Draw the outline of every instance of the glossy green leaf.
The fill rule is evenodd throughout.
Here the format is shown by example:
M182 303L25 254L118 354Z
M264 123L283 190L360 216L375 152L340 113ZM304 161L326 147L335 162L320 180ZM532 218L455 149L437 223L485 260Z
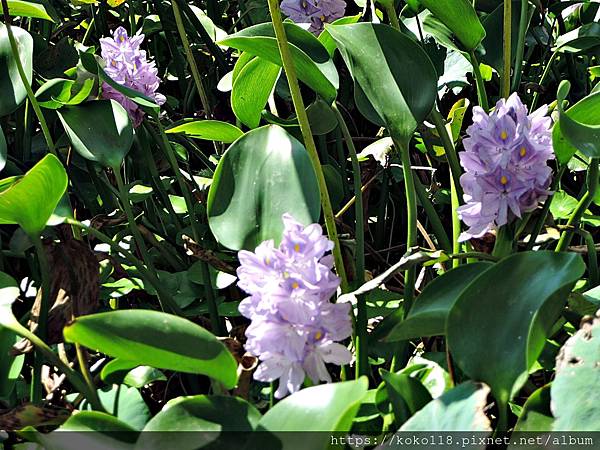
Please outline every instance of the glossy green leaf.
M16 356L11 354L11 350L14 344L21 339L12 331L6 328L0 327L0 400L7 400L10 396L14 389L24 363L24 359L25 355L20 355ZM0 309L0 314L5 313Z
M600 23L593 22L561 35L557 38L555 43L556 51L571 53L581 53L595 48L600 46Z
M301 143L279 126L270 125L250 131L230 146L220 160L209 191L207 211L211 230L221 244L231 249L238 250L243 248L252 250L266 239L280 240L283 229L282 215L287 212L304 224L317 222L320 214L320 199L316 176L307 152Z
M7 0L8 9L11 16L27 17L47 20L53 22L53 20L48 14L43 4L29 2L21 0ZM3 7L0 2L0 13L3 13Z
M198 121L191 121L172 127L165 131L172 134L181 133L194 138L198 139L228 143L233 142L244 134L238 127L225 122L214 120L200 120Z
M0 224L19 224L29 236L37 236L42 232L64 193L67 187L68 181L66 172L61 162L53 154L47 155L22 177L13 182L9 187L0 193Z
M266 60L259 57L255 57L242 68L233 81L231 96L231 101L232 109L238 119L250 128L255 128L259 125L261 118L261 114L275 85L281 71L281 67Z
M568 339L557 357L556 368L556 375L551 387L551 409L555 419L553 430L566 432L573 431L597 431L600 423L600 394L596 387L600 381L600 314L596 313L596 317L589 317L582 322L581 329Z
M95 84L94 78L87 78L81 83L75 80L55 78L48 81L41 86L35 94L37 100L41 107L49 109L58 109L66 105L77 105L86 101L91 94Z
M115 168L120 166L124 158L132 147L134 134L133 127L127 112L120 104L113 100L91 101L81 105L60 109L57 113L74 148L81 156L91 161L95 161L106 167Z
M411 136L417 127L431 111L437 94L437 74L430 59L418 43L395 29L383 24L360 23L355 24L328 26L327 30L335 40L346 63L355 81L359 85L377 114L384 122L392 135L407 139Z
M526 380L528 372L542 351L547 335L563 308L573 285L584 274L585 266L579 255L546 251L516 253L504 259L478 276L461 294L451 310L447 323L447 339L456 363L469 378L487 383L497 400L505 405ZM485 351L481 352L481 342L485 342Z
M551 431L554 419L550 409L550 385L546 385L538 389L531 394L523 406L520 416L514 428L515 432L546 432ZM519 447L510 447L514 449Z
M313 432L348 432L368 389L368 381L366 377L362 377L356 380L319 385L303 389L279 402L265 414L259 422L256 430L262 432L268 431L272 433L260 433L252 437L247 448L270 448L284 450L325 450L329 448L330 442L330 435L326 433L309 433ZM303 432L303 439L298 439L295 433L285 433L290 431Z
M285 23L284 25L289 43L292 56L299 79L320 95L327 101L331 103L336 97L339 80L336 68L327 50L311 33L292 23ZM280 67L282 64L278 46L274 31L271 23L265 23L246 28L224 39L221 43L260 57Z
M318 39L321 43L327 50L332 58L337 47L334 39L333 39L326 28L319 34ZM345 16L338 19L332 22L332 25L339 25L357 23L361 19L362 15L358 14L353 16Z
M28 95L21 79L13 57L7 30L5 25L0 22L0 117L10 114L16 110ZM27 78L31 84L33 74L33 40L30 34L21 28L13 26L12 29L19 51L19 55Z
M434 279L429 283L418 297L405 320L399 322L395 321L395 316L389 316L378 326L388 328L389 332L384 340L389 342L427 336L442 335L446 333L446 321L451 309L462 291L478 276L493 264L487 262L479 262L459 266Z
M8 150L6 140L1 125L0 127L0 171L2 171L6 165L7 155Z
M139 365L144 365L181 372L203 374L221 382L227 388L233 388L237 381L237 365L231 353L210 332L188 320L161 312L146 310L120 310L79 317L64 328L65 339L69 342L75 342L113 357L135 362Z
M166 377L161 371L148 366L138 366L129 371L125 376L123 380L123 383L131 387L138 388L138 389L157 381L167 381Z
M485 31L470 0L420 0L421 4L428 9L455 34L456 38L460 41L466 50L474 50L485 37Z
M18 329L22 327L12 313L12 304L18 297L20 293L17 282L10 276L4 272L0 272L0 327L13 331L18 334Z
M143 450L171 448L176 448L180 450L193 450L201 448L210 443L212 448L241 448L259 422L261 415L255 407L238 397L214 396L201 395L189 397L180 397L170 401L164 407L146 426L142 435L136 444L136 449Z
M392 373L384 370L380 370L381 377L384 381L384 387L387 394L387 398L391 404L395 419L394 422L398 425L402 424L433 399L427 389L416 379L402 373Z
M439 431L448 432L452 431L471 432L491 432L489 420L484 412L489 391L488 387L482 384L469 381L461 384L447 392L437 399L433 400L406 422L399 430L400 432Z
M570 90L570 82L565 80L559 85L557 97L558 104L559 120L554 126L552 135L554 150L559 161L564 164L574 155L577 150L589 157L596 158L600 157L600 93L591 94L578 102L565 112L562 104Z

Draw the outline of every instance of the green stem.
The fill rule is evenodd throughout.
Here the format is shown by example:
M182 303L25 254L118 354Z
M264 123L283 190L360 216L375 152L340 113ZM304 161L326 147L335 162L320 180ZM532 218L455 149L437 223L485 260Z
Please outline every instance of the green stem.
M451 204L452 212L451 216L452 220L452 252L456 254L456 253L460 253L461 246L459 240L461 232L461 224L460 219L458 215L457 210L460 204L456 187L453 177L450 181L451 185ZM460 262L457 258L452 261L452 267L458 267L459 264L460 266Z
M386 13L390 22L390 25L397 30L401 29L400 28L398 16L398 14L395 9L394 2L392 1L385 1L383 5Z
M562 233L556 248L555 252L565 251L569 245L572 238L574 228L578 225L580 220L587 209L592 202L598 187L599 181L599 167L598 160L592 157L589 164L587 176L587 190L580 200L574 212L573 212L566 225L567 229Z
M46 253L40 235L32 237L36 252L42 280L41 285L41 294L39 311L37 321L38 326L37 331L37 336L44 342L47 337L47 327L51 285L51 279L50 268ZM32 403L41 403L43 395L43 385L41 381L41 370L44 360L43 355L36 353L34 359L33 373L31 385L31 399Z
M85 382L88 387L89 392L93 392L98 404L100 404L100 401L97 395L97 391L92 379L85 356L87 354L80 344L76 343L75 345L77 357L79 368Z
M504 0L503 32L503 64L502 89L501 93L504 98L508 98L510 94L511 55L512 45L512 0Z
M549 196L546 200L543 207L539 217L530 236L530 238L526 246L526 250L532 250L535 244L535 242L544 225L552 203L554 196ZM564 165L560 167L551 184L550 191L555 192L562 177L568 166Z
M199 227L200 223L197 218L195 210L195 205L192 199L190 191L183 177L173 149L165 133L164 128L158 117L156 121L161 138L162 146L173 171L185 201L190 219L194 242L201 243L202 232ZM219 316L218 309L207 263L201 260L200 264L204 282L204 290L207 301L212 329L215 334L220 335L225 335L225 325Z
M403 170L407 208L407 236L406 241L407 251L416 246L417 242L417 206L414 177L412 170L408 142L392 137L395 146L400 152ZM404 300L404 310L406 314L410 311L414 296L416 276L416 268L413 266L406 270L405 275Z
M452 246L439 216L433 205L427 195L425 188L418 179L415 179L415 188L419 201L425 212L430 222L431 227L441 249L447 252L452 252Z
M598 285L600 277L599 273L597 257L597 252L595 247L595 243L593 237L590 232L580 228L575 231L585 239L588 255L588 270L589 272L588 289L594 288Z
M458 190L459 197L462 197L462 191L460 183L460 175L462 172L455 146L448 131L443 116L435 107L430 114L432 121L435 126L444 148L447 160L451 170L451 175Z
M539 86L541 89L549 76L551 71L551 67L559 54L558 49L552 53L552 54L545 67L539 82ZM536 91L533 96L533 97L530 109L531 111L535 111L539 100L539 95L540 97L539 91Z
M518 36L517 46L516 48L517 52L515 56L515 65L512 86L512 91L514 92L518 91L521 79L522 73L523 58L525 45L525 39L530 20L528 0L521 0L520 18Z
M183 45L187 60L199 95L205 112L208 117L212 117L212 112L206 91L203 84L190 44L184 27L181 13L176 1L171 2L178 32Z
M7 0L1 0L4 14L4 19L11 48L13 57L22 83L26 90L27 96L31 104L38 119L49 150L52 154L57 155L54 143L45 119L30 84L23 67L19 54L17 43L12 30L10 14Z
M474 51L470 51L470 58L476 83L477 89L478 100L479 106L487 112L489 109L486 90L484 81L481 72L480 66Z
M120 255L129 263L136 267L141 277L151 285L156 291L160 300L175 314L181 315L181 310L177 305L170 294L164 290L163 285L159 280L155 273L149 270L144 266L143 262L138 259L130 252L123 248L109 237L97 229L88 226L74 219L69 218L65 221L70 225L80 228L104 243L109 245L116 254Z
M492 255L496 257L501 258L509 255L513 250L514 243L513 245L514 236L512 232L509 225L505 225L498 228L496 235L496 239Z
M341 286L342 292L348 292L348 283L345 270L332 207L324 175L310 126L304 103L302 98L295 68L277 0L268 0L269 8L283 66L288 82L295 110L307 150L317 177L320 190L322 208L329 239L334 243L333 254L337 272L341 279Z

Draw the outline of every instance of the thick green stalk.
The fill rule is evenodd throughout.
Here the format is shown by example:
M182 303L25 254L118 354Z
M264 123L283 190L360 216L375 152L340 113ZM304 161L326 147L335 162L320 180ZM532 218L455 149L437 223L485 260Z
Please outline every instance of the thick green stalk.
M404 178L407 213L407 237L406 239L407 251L417 245L417 204L414 178L412 170L408 142L392 137L395 146L400 152ZM405 271L404 304L404 310L407 315L410 310L413 302L416 278L416 268L414 266Z
M51 285L51 279L50 268L46 253L40 235L32 237L35 248L41 275L41 298L37 322L38 326L36 333L40 340L45 341L47 337L47 327ZM44 356L36 352L34 362L31 386L31 399L32 403L38 403L42 401L43 391L43 385L41 381L41 370L44 360Z
M343 292L348 292L348 283L345 270L332 207L324 175L311 129L303 99L301 94L296 71L277 0L268 0L269 7L281 57L283 68L287 78L295 110L307 150L317 177L320 190L322 208L329 239L334 243L333 254L337 272L341 279L341 288Z
M56 151L54 143L45 119L25 73L19 54L18 48L12 29L7 0L1 0L4 14L4 19L11 48L13 57L22 83L26 90L27 96L40 123L49 151L56 156Z
M178 32L183 45L187 60L199 95L206 114L209 118L212 117L212 111L208 97L205 89L196 63L184 26L181 13L176 1L171 2Z
M597 255L594 239L591 233L586 230L580 228L575 231L581 236L582 236L585 241L587 249L588 268L589 276L588 284L587 289L595 288L598 285L600 277L599 273Z
M521 0L520 18L518 36L515 59L515 65L511 90L514 92L518 91L521 79L522 73L523 58L525 45L525 39L531 16L529 13L529 0Z
M460 219L458 215L457 210L460 204L455 183L452 177L450 181L451 185L451 200L452 216L451 214L452 222L452 252L455 254L460 253L461 247L459 239L461 232L461 224ZM452 262L452 267L457 267L460 263L459 259L453 259Z
M599 160L594 158L590 160L587 176L587 190L578 203L577 207L570 217L567 223L567 229L562 233L556 248L555 252L565 251L569 245L573 234L573 230L578 224L583 215L592 202L595 194L598 188L599 180Z
M399 30L400 26L399 23L398 14L395 9L394 2L395 1L390 1L388 0L383 3L386 13L388 16L390 23L391 26L396 29Z
M185 201L190 219L193 236L195 242L200 243L202 234L199 228L200 224L196 216L195 207L189 188L184 179L182 174L173 149L165 133L164 128L158 117L156 121L161 138L162 146L176 178ZM204 288L213 332L218 335L224 335L225 331L225 326L218 313L218 309L207 263L201 260L200 265L204 282Z
M504 98L508 98L510 94L511 55L512 45L512 0L504 0L503 32L503 64L502 87L501 93Z
M543 227L550 209L551 204L555 196L549 196L546 200L543 207L539 217L530 236L530 238L526 246L526 250L532 250L535 244L537 238ZM554 192L557 188L562 177L568 166L562 165L554 177L552 184L549 190Z
M484 81L481 72L480 66L475 54L473 50L470 53L470 58L476 83L478 99L479 106L487 112L489 109L486 90Z

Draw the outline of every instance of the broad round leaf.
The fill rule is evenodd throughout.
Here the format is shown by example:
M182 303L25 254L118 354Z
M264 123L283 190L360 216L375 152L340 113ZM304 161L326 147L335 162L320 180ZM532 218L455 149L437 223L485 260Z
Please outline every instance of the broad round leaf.
M562 163L566 163L578 150L590 158L600 158L600 93L594 93L579 101L565 112L562 104L570 90L570 83L565 80L559 86L557 97L558 102L559 120L554 126L552 136L554 149L558 159Z
M290 49L299 79L305 83L312 89L323 97L326 101L331 102L336 98L339 79L335 66L325 47L311 33L292 23L284 23L287 37L290 44ZM221 43L259 57L279 66L283 65L273 27L271 23L265 23L246 28L224 39Z
M88 102L84 104L60 109L57 113L74 148L82 157L99 163L106 167L119 167L132 145L134 136L133 128L128 113L120 104L113 100L101 100Z
M222 383L227 388L233 388L237 381L237 365L231 353L210 332L188 320L161 312L146 310L120 310L79 317L64 328L65 339L69 342L78 343L111 356L142 365L188 373L204 374Z
M165 133L170 134L182 133L193 138L228 143L232 143L233 142L243 135L243 132L237 127L228 123L215 120L201 120L197 121L192 121L181 124L168 129Z
M337 43L340 51L355 81L360 87L379 117L383 120L391 135L407 139L411 136L416 128L432 110L437 93L437 74L431 61L420 45L404 34L386 25L369 23L352 24L329 26L327 30Z
M550 385L546 385L538 389L531 394L525 403L514 430L516 432L547 432L552 430L554 420L550 408ZM508 448L520 448L515 445Z
M220 243L233 250L248 249L253 250L263 241L269 239L280 240L283 229L282 215L287 212L306 225L318 221L320 210L320 197L316 176L307 152L303 145L282 128L274 124L250 131L230 146L219 162L209 192L207 209L210 228Z
M581 329L570 338L562 348L557 359L556 370L556 376L551 387L551 409L555 419L553 431L597 431L600 423L600 394L597 387L600 382L600 318L598 312L595 318L589 318L582 323Z
M54 155L50 154L46 156L22 177L13 182L9 187L0 193L0 224L19 224L25 232L31 236L39 235L46 226L67 187L68 181L66 172L61 162Z
M585 271L585 265L579 255L546 251L520 253L509 256L484 272L471 283L461 294L451 310L447 322L447 341L457 364L470 378L488 384L497 400L504 405L524 383L529 370L541 352L550 329L560 314L572 287ZM481 343L485 343L485 351L481 352Z
M201 395L190 397L181 397L170 401L165 406L145 427L141 436L136 445L136 449L142 450L172 448L180 450L194 450L218 439L218 448L242 448L245 441L256 427L261 417L259 412L253 405L238 397L214 396Z
M0 117L10 114L16 110L25 99L27 95L26 89L21 80L12 52L6 26L0 22ZM26 31L13 25L12 29L17 45L19 51L19 55L27 78L31 84L33 74L32 68L33 48L33 40L30 34Z
M466 50L470 51L475 49L483 39L486 33L470 0L419 0L422 5L428 9L445 25L451 30L462 44Z
M430 432L434 431L447 432L456 431L491 432L489 420L484 412L486 406L489 390L487 386L469 381L462 384L445 393L440 397L430 402L413 416L400 428L399 432L416 432L425 431Z
M460 294L471 282L474 278L493 265L488 262L479 262L460 266L447 272L429 283L418 297L405 320L399 321L394 321L395 317L392 313L377 327L390 328L389 332L384 340L389 342L427 336L442 335L446 333L446 323L449 312Z

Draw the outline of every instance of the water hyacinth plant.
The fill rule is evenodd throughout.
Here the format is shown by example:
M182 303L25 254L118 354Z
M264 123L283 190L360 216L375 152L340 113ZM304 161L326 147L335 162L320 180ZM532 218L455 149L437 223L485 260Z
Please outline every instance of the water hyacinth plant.
M43 2L0 0L0 419L0 443L6 449L41 448L331 449L400 447L405 437L436 436L436 445L462 433L479 438L473 448L496 448L499 441L524 449L522 438L549 437L555 445L600 429L596 383L600 349L597 333L600 302L600 189L599 2L547 0L407 0L358 3L341 0L165 1ZM597 447L593 433L578 442Z

